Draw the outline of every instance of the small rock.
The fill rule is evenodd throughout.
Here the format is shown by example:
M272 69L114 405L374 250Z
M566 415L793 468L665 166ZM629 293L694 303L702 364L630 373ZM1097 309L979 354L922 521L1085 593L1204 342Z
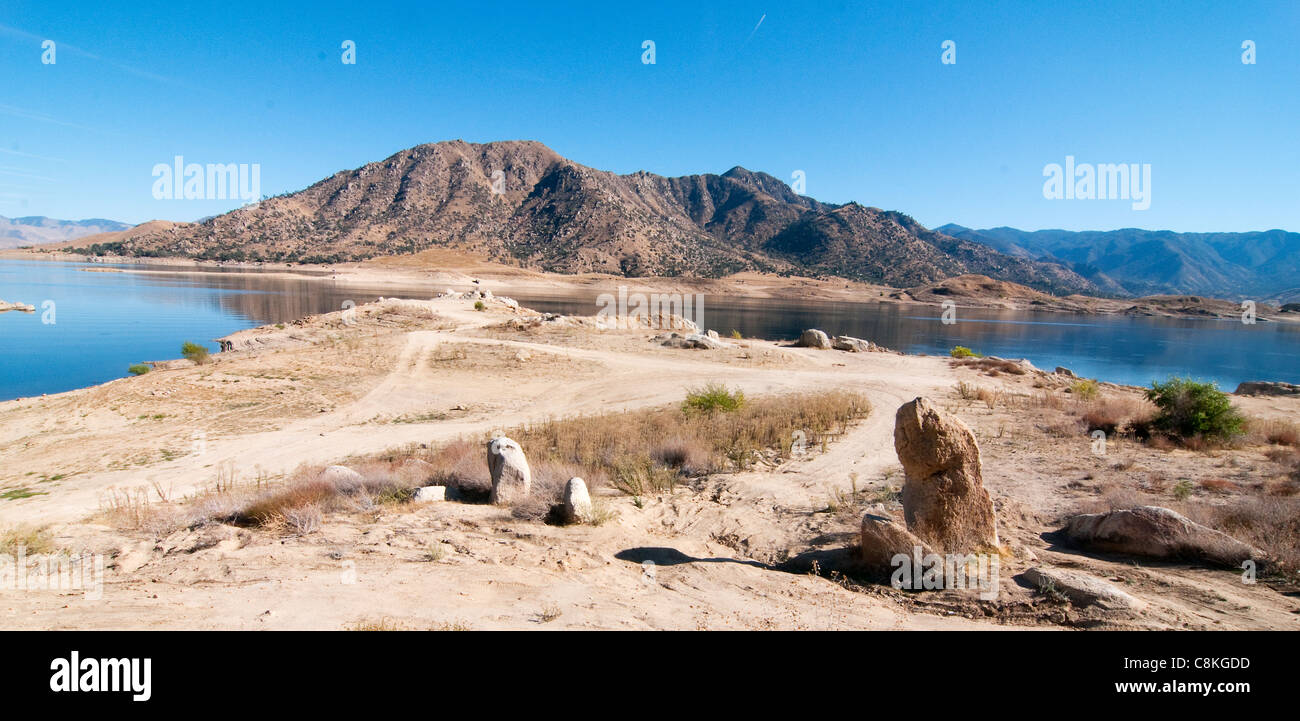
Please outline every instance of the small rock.
M881 571L893 568L893 558L900 554L912 557L916 548L920 546L922 556L933 553L926 543L911 533L900 524L887 518L869 513L863 516L860 533L859 557L863 564L875 570Z
M804 330L796 344L797 347L807 347L819 349L831 349L832 345L830 339L826 333L817 329Z
M573 477L566 484L563 494L564 519L570 523L590 523L594 517L592 504L585 481L579 477Z
M428 486L415 489L411 501L415 503L441 502L446 500L446 492L447 488L444 486Z

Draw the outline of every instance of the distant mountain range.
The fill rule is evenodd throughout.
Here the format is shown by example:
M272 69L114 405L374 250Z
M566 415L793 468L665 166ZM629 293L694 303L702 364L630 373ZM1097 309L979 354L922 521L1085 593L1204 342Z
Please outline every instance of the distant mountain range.
M1246 233L1184 233L1138 230L1075 232L1052 230L1029 232L1008 228L975 230L954 224L929 230L906 215L854 203L828 204L799 194L773 176L736 167L724 173L666 177L644 172L620 175L580 165L531 140L479 144L451 141L417 146L356 169L341 171L304 189L193 223L151 222L127 229L123 226L61 245L99 255L176 256L216 260L316 263L348 262L446 247L475 253L485 260L561 273L601 272L627 276L721 276L742 271L839 277L908 289L965 274L979 274L1056 294L1131 296L1181 294L1288 302L1300 300L1300 234L1277 231ZM88 225L112 221L80 221L77 227L93 234Z
M32 216L16 218L7 218L0 215L0 249L63 241L101 233L127 230L132 225L104 219L90 219L74 221L53 219L41 216Z
M1060 230L1022 231L1006 226L978 231L950 223L935 229L939 233L979 243L1014 257L1063 264L1107 293L1117 295L1190 294L1232 299L1274 300L1284 303L1300 301L1300 233L1277 230L1235 233L1182 233L1133 229L1075 232Z
M655 275L716 277L749 270L789 274L834 276L907 287L973 272L1057 293L1098 293L1098 287L1057 263L1010 256L980 244L927 230L908 216L856 204L832 205L798 195L773 176L736 167L721 175L706 174L669 178L645 172L619 175L573 163L538 142L515 141L474 144L452 141L417 146L354 170L343 171L302 190L195 223L150 222L124 232L89 238L83 247L90 252L142 256L182 256L206 259L323 263L411 253L439 246L471 251L488 260L563 273L600 272L631 276Z

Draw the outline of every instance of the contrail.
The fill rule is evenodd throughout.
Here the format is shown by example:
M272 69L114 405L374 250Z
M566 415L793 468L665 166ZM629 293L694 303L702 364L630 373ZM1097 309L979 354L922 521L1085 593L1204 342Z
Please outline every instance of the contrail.
M765 20L766 14L764 13L751 32L745 41L746 45L754 35L761 25L764 20Z

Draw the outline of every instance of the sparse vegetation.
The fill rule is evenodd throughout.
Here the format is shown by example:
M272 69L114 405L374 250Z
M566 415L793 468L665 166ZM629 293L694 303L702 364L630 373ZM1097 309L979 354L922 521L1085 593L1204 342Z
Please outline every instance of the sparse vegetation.
M129 373L136 376L143 375L151 371L151 365L140 363L131 365L127 369Z
M480 300L475 302L474 307L475 311L485 311L486 307L485 303Z
M724 412L734 412L745 405L745 395L738 389L734 391L729 390L726 386L718 384L711 384L701 389L694 389L689 391L682 407L685 412L696 412L711 413L719 411Z
M1090 401L1095 399L1099 396L1100 388L1098 382L1092 379L1081 379L1071 384L1069 389L1072 395L1081 400L1086 401Z
M0 555L13 556L21 549L28 555L53 553L56 549L51 535L47 528L34 526L20 526L0 532Z
M954 358L980 358L984 357L983 354L973 351L968 347L957 345L950 350L950 356Z
M182 345L181 351L182 357L190 360L199 365L205 364L209 359L209 351L205 346L188 341L185 341Z

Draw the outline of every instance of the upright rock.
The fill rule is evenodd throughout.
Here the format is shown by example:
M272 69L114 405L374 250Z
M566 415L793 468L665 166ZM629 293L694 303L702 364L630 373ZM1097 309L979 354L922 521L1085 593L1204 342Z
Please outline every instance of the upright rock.
M902 493L902 504L908 530L941 552L970 552L997 547L998 541L993 503L982 483L980 454L973 432L958 419L944 414L925 398L917 398L898 408L894 433L896 452L904 468L906 480Z
M592 504L585 481L579 477L573 477L566 484L563 494L563 504L565 520L570 523L590 523L594 517Z
M495 504L509 503L529 495L531 487L531 471L524 453L518 443L504 436L500 436L489 441L487 448L487 459L492 485L490 501Z
M810 329L803 331L796 345L799 347L807 347L819 349L832 349L832 344L827 334L823 331L816 329Z

